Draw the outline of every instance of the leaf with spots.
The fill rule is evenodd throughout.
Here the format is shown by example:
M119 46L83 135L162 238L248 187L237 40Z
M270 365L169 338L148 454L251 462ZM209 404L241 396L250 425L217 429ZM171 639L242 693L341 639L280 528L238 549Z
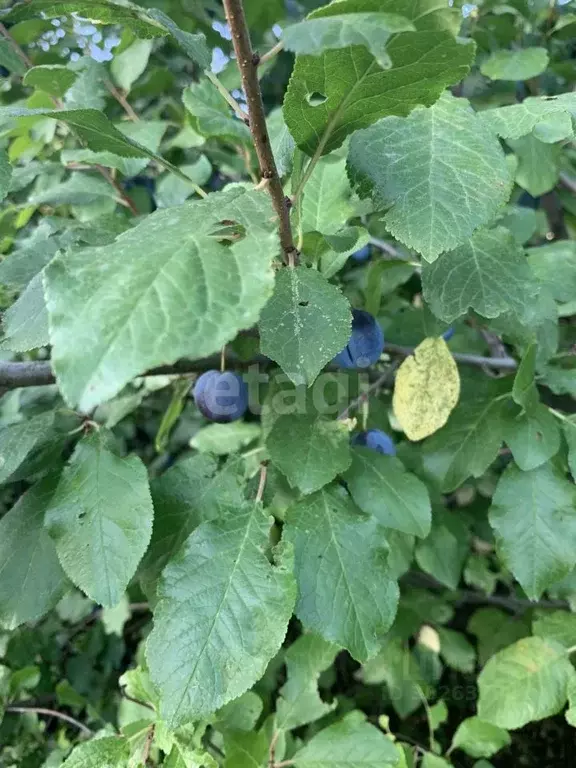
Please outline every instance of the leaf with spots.
M46 511L45 525L55 544L59 559L68 577L90 597L106 607L114 607L120 601L149 543L152 531L153 510L145 465L136 455L122 459L107 449L102 434L92 434L80 441L63 473Z
M350 179L362 197L371 196L378 208L387 209L384 218L387 229L404 244L420 252L431 263L442 253L460 245L478 228L490 222L507 200L511 189L511 178L503 150L494 134L482 125L466 100L445 93L433 107L416 109L407 117L387 117L366 130L357 132L351 139L348 163Z
M47 266L45 284L52 346L52 363L62 392L69 403L85 412L115 395L129 381L153 366L172 363L182 357L200 358L218 351L242 329L252 326L272 292L274 277L272 262L279 248L272 207L266 191L247 191L237 187L202 200L158 211L118 237L112 245L61 254ZM234 221L239 234L229 246L219 240L222 219Z
M348 302L340 291L315 270L302 267L281 269L277 275L274 294L262 312L260 320L261 351L280 365L285 373L295 384L304 383L310 385L324 366L347 345L351 331L351 312Z
M346 648L357 661L366 661L381 649L385 635L394 620L398 599L398 586L391 576L388 564L388 548L384 528L357 508L343 490L335 486L329 486L304 499L289 509L286 515L285 532L287 539L293 543L295 552L295 572L299 593L295 612L306 628L313 630L326 640Z
M456 364L444 339L441 337L425 339L401 365L396 376L393 400L394 413L409 440L417 441L429 436L443 427L458 401L460 392L460 379Z
M260 504L246 502L243 506L232 508L217 520L202 523L192 534L164 571L158 587L158 603L154 613L154 628L147 642L147 657L152 681L161 693L161 715L173 728L188 721L202 719L249 689L262 675L283 641L294 604L295 591L290 562L283 561L276 565L271 564L266 553L269 541L270 521Z

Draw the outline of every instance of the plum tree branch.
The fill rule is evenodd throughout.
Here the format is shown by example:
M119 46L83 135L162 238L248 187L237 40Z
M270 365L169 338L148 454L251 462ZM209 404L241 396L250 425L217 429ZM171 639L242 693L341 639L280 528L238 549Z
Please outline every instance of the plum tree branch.
M242 0L223 0L226 17L232 34L232 39L248 107L249 125L259 163L262 179L268 181L267 185L279 222L279 231L282 248L287 262L293 261L296 255L291 226L289 208L277 169L269 138L258 76L258 66L261 59L253 51L246 21Z
M66 722L74 726L87 736L93 736L93 731L83 724L74 718L64 713L54 710L41 707L27 706L7 706L5 709L6 712L18 714L33 713L57 718Z
M50 385L56 382L50 361L36 361L14 362L0 362L0 388L10 389ZM220 368L220 354L206 358L197 360L182 360L170 365L164 365L149 370L141 376L172 375L186 375ZM454 359L460 363L482 367L486 366L496 369L513 371L517 368L517 362L512 358L494 358L484 357L462 353L453 353ZM386 343L385 352L392 356L406 357L414 353L414 348ZM242 363L241 368L247 368L253 365L270 365L270 359L260 355ZM238 366L239 362L237 358L231 357L227 359L227 365ZM382 384L376 379L376 388Z

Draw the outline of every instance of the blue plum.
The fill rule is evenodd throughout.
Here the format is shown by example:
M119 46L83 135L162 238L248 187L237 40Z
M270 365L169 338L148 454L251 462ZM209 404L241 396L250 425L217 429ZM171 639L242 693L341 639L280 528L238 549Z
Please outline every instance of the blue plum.
M332 360L334 364L344 368L366 368L378 361L384 349L384 337L381 327L371 314L363 310L352 309L352 332L347 346Z
M383 431L376 429L371 429L367 431L358 433L352 437L351 441L352 445L363 446L371 449L385 455L396 456L396 448L391 438Z
M351 255L351 259L359 263L363 263L370 259L371 254L371 250L369 245L367 245L362 248Z
M211 370L202 374L196 381L193 391L193 398L200 412L209 420L220 423L228 423L242 418L248 408L248 388L240 375L232 372L222 372L215 370Z
M442 335L442 338L447 342L451 340L455 333L455 329L453 327L449 327Z

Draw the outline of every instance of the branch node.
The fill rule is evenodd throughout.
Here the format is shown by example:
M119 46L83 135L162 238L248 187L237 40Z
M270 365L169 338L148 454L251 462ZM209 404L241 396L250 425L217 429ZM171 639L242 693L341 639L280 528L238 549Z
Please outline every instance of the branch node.
M252 56L252 65L256 67L260 64L260 55L255 51Z

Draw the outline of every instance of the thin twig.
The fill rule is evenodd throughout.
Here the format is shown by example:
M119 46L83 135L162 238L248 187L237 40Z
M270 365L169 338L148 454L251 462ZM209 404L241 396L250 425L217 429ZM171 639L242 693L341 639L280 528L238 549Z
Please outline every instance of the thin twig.
M138 211L133 201L122 188L109 170L103 166L99 165L95 165L94 167L115 190L117 192L120 202L128 208L132 214L136 216L138 215Z
M132 702L138 705L151 710L154 711L154 707L151 705L143 701L133 697L126 693L125 688L121 688L120 690L122 698Z
M396 370L399 366L399 361L388 368L388 370L384 373L371 384L368 389L351 402L344 411L339 414L338 419L343 420L349 417L350 412L360 407L366 402L367 402L372 394L392 381Z
M131 121L137 122L141 119L139 117L127 100L126 95L119 89L115 87L111 81L107 80L104 83L111 94L122 107Z
M559 175L559 179L564 186L571 191L576 194L576 180L572 178L562 171Z
M289 766L293 766L296 762L293 760L286 760L274 763L274 768L288 768Z
M11 44L15 51L25 64L29 68L33 67L33 62L27 55L14 39L4 25L0 23L0 34Z
M407 258L398 251L395 247L383 240L374 237L370 237L369 241L371 245L372 245L388 254L391 258L400 260L407 261Z
M149 761L150 753L155 733L155 724L153 723L148 730L142 753L142 765L147 766Z
M281 52L284 48L284 41L280 40L268 51L260 57L259 64L260 66L267 62L273 58Z
M496 358L485 357L464 353L457 353L455 352L451 354L457 362L481 367L485 366L497 369L506 370L515 370L518 366L517 361L510 357ZM414 353L414 348L390 343L386 343L385 352L396 355L400 355L407 357Z
M262 501L263 496L266 484L267 474L267 462L262 462L260 466L260 474L259 483L255 500L258 503Z
M276 747L280 734L280 730L276 729L273 734L270 742L269 749L269 758L268 762L269 768L276 768L275 755Z
M14 706L7 706L5 709L6 712L15 713L33 713L57 718L61 720L65 721L74 726L86 735L91 736L93 735L93 731L83 724L74 718L64 713L54 710L40 707Z
M240 120L245 123L248 123L248 116L237 101L214 73L209 70L205 70L205 74L229 105Z
M242 0L223 0L227 20L231 31L234 48L248 106L249 124L259 163L262 178L269 180L268 188L279 222L279 231L281 244L286 259L295 252L288 207L270 143L258 76L259 57L253 53L243 7Z

